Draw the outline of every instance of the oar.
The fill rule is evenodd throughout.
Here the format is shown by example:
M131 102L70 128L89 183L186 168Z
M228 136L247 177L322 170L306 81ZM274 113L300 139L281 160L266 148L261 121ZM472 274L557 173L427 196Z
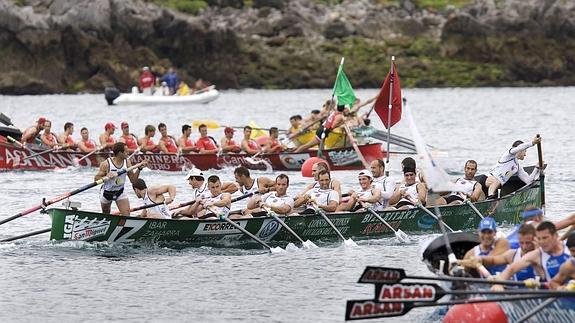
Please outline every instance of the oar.
M281 225L291 234L298 240L301 242L303 247L307 249L319 248L313 242L309 240L304 241L297 233L296 233L283 221L278 217L276 213L271 210L271 208L264 206L262 206L262 210L263 209Z
M470 206L477 215L482 219L484 219L484 217L475 206L469 199L466 199L465 202L468 206Z
M315 203L317 202L312 201L311 204L316 212L318 214L327 222L338 236L344 243L345 246L353 247L357 247L358 246L351 238L347 239L346 239L333 223L327 216L323 210Z
M77 194L99 185L109 180L109 177L103 177L103 178L81 187L77 189L59 196L47 201L44 199L42 203L29 209L23 211L15 215L0 221L0 225L11 221L15 219L26 215L32 213L45 207L63 200ZM122 170L118 172L118 176L137 168L141 166L142 162L129 168Z
M442 224L452 232L455 232L451 227L446 224L443 220L438 218L435 214L425 207L421 202L417 202L416 207L417 207L422 210L436 220L440 226Z
M74 159L73 164L74 162L75 166L79 166L79 162L89 157L95 153L100 151L104 148L102 147L98 147L100 148L95 149L91 152L87 154L81 158L77 159Z
M0 113L0 122L1 122L7 126L14 126L14 125L9 117L2 113Z
M174 210L179 209L193 204L197 201L195 200L190 200L192 201L185 202L175 205L170 206L169 210L171 211ZM236 202L243 199L248 198L254 195L255 194L259 194L259 192L250 192L238 197L232 199L231 202L232 203ZM178 217L176 218L183 217L182 215L178 215Z
M356 141L347 123L344 123L344 127L347 135L351 142L352 146L359 158L363 165L366 169L369 169L370 167L369 163L366 160L358 146Z
M543 158L541 142L540 141L537 145L539 170L540 174L539 175L540 183L541 208L544 213L545 209L545 205L546 203L545 201L544 180L545 176L544 171ZM539 133L538 135L537 133L536 137L540 137Z
M7 139L12 142L19 146L20 147L26 150L32 154L36 153L35 152L15 139L13 137L9 136L7 136Z
M366 206L362 204L364 208L370 212L373 215L381 222L394 232L395 236L399 242L405 243L409 243L410 241L409 236L406 234L400 229L396 230L375 211L371 208L367 207Z
M212 120L197 120L192 122L192 126L196 128L203 124L207 126L208 128L213 129L228 127L236 129L244 129L245 126L233 126L221 124L216 121ZM270 129L271 128L266 128L252 127L252 129L256 130L260 130L269 131ZM287 130L285 129L278 129L279 132L287 132Z
M40 155L41 155L52 152L53 151L57 150L61 148L61 147L57 145L52 148L36 153L33 154L25 157L22 159L25 160L36 157Z
M268 249L271 253L280 252L286 252L281 247L277 247L273 248L263 241L239 225L222 214L216 209L212 206L208 207L208 209L217 216L218 216L221 221L224 221L228 223L240 231L244 234L248 236L261 245Z
M164 204L164 202L157 202L147 205L143 205L136 207L133 208L128 211L131 213L137 211L146 209L159 205ZM113 215L120 215L120 211L113 211L115 212L111 213Z
M21 239L24 238L33 236L49 232L51 231L51 228L47 228L45 229L44 229L28 233L13 237L8 238L1 240L0 241L1 242L8 242Z

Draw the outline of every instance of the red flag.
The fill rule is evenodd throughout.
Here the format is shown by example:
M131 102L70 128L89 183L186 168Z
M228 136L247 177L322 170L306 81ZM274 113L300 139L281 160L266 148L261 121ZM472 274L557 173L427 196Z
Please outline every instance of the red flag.
M374 110L380 118L386 128L391 127L400 121L402 110L402 100L400 84L400 79L395 66L394 62L392 62L390 71L387 75L376 101ZM392 97L391 106L391 119L388 114L390 101L390 92Z

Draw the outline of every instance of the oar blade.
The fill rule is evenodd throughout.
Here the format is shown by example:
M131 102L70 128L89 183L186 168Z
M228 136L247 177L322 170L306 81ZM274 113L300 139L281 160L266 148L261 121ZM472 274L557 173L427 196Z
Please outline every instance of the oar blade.
M4 114L2 113L0 113L0 122L1 122L6 125L9 126L13 125L13 123L12 123L10 118Z
M399 242L404 243L410 243L411 241L408 235L405 233L400 229L398 229L395 234L396 237Z
M286 250L285 250L280 247L274 247L269 249L272 254L277 254L286 253Z
M346 321L351 320L360 320L374 318L384 318L404 315L411 310L413 306L408 303L382 303L372 300L351 300L347 302L345 317Z
M344 246L347 247L359 247L355 241L350 238L349 238L345 240L344 241Z
M383 284L390 283L395 283L400 281L406 277L405 271L401 268L378 267L372 266L367 266L358 281L358 283L363 283L370 284L379 283Z
M307 240L302 243L303 248L308 249L315 249L319 248L316 244L309 240Z

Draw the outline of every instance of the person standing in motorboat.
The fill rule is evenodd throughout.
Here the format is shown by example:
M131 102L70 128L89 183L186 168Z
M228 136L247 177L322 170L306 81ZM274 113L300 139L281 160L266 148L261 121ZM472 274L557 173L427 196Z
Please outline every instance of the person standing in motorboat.
M170 67L167 73L162 76L160 80L163 85L164 81L169 91L169 94L163 94L166 95L174 95L176 92L178 88L180 81L173 67Z
M145 66L144 68L143 66L142 72L139 78L139 83L140 91L145 95L152 95L153 93L153 88L155 84L155 77L151 72L149 67Z

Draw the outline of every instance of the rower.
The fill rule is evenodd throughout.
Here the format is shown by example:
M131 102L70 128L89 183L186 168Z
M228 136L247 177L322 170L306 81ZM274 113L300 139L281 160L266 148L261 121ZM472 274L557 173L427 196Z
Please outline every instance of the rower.
M558 273L554 276L550 282L550 288L555 289L559 288L564 285L564 282L570 279L572 280L575 279L575 233L571 233L568 238L566 242L566 246L569 250L571 256L569 260L565 262L561 265Z
M177 143L179 148L182 153L185 153L198 152L199 150L194 142L190 137L192 130L191 126L186 124L182 126L182 136L178 139Z
M224 130L224 136L221 140L221 144L222 152L226 153L230 152L234 153L238 153L241 152L241 147L234 142L233 136L235 131L234 129L230 127L226 127Z
M199 153L204 154L215 154L219 152L219 148L215 139L207 134L207 127L205 124L201 124L198 128L200 134L200 138L198 139L196 144L199 149Z
M78 141L78 147L81 152L89 153L90 152L94 151L96 148L96 142L93 140L89 138L89 132L87 128L83 127L81 130L81 139L79 143Z
M21 143L24 144L30 145L35 144L37 136L38 136L43 129L44 128L44 124L46 120L44 117L40 117L37 121L35 125L32 126L27 128L23 133L21 139Z
M527 174L519 164L518 160L524 160L527 149L536 145L541 142L541 137L537 136L529 143L524 143L520 139L514 142L511 149L504 153L495 166L490 172L486 179L485 184L488 190L487 193L487 199L497 199L496 190L502 186L515 174L526 184L532 183L538 174L538 166L536 166L531 174Z
M338 105L337 110L332 112L327 118L325 122L317 129L315 137L309 142L305 144L298 147L294 152L300 152L305 151L314 146L318 144L323 140L329 136L330 132L344 124L345 120L343 113L345 106L343 105Z
M288 135L295 134L297 134L302 128L302 116L300 115L294 115L289 118L290 123L290 127L288 130Z
M298 197L294 203L294 207L298 207L304 204L306 205L306 209L299 214L315 214L316 212L313 205L315 202L316 206L326 212L335 212L339 204L340 199L338 192L330 188L331 179L330 174L327 170L321 170L318 175L319 183L319 187L308 191L305 195Z
M277 127L271 127L269 130L269 136L266 141L263 148L263 152L268 153L277 153L282 151L286 149L286 147L279 142L278 137L279 135L279 131Z
M500 266L506 266L518 261L526 254L536 248L535 233L536 235L535 227L529 224L520 224L518 232L519 240L519 247L517 248L510 249L501 254L494 256L484 256L472 257L468 259L457 262L464 267L473 268L477 268L477 265L481 264L487 267ZM514 279L518 281L522 281L530 278L535 279L536 273L532 266L529 266L519 271L514 275Z
M50 148L57 148L58 144L56 135L51 132L51 122L50 120L46 120L44 124L43 132L41 136L42 145L46 146Z
M537 225L543 221L543 214L542 210L534 206L528 206L521 214L523 220L521 224L515 226L515 227L511 233L506 236L510 244L510 248L515 249L519 248L519 242L518 231L522 224L527 224L534 226L532 227L537 227Z
M497 225L495 220L491 217L486 217L479 222L478 231L478 235L480 240L480 244L469 250L464 256L464 260L468 259L477 258L480 256L498 256L509 250L509 244L506 238L497 238L496 234L497 232ZM491 275L497 274L505 269L505 265L490 266L487 269Z
M74 131L74 127L73 123L69 122L66 122L64 126L64 132L57 137L58 144L63 145L61 146L66 146L68 150L74 150L78 147L76 143L72 137L72 135Z
M199 206L203 208L198 213L198 219L216 219L221 216L227 217L229 213L231 205L231 194L226 192L222 192L221 182L218 176L214 175L208 177L208 188L211 194L211 197L203 199L199 201ZM219 214L215 214L209 209L211 208L215 209Z
M358 173L358 179L360 187L360 191L350 191L348 201L339 205L336 211L356 211L365 207L369 207L375 211L381 211L384 209L380 202L382 200L381 195L381 191L377 188L373 188L373 178L371 172L364 170Z
M319 173L322 169L329 172L329 168L328 164L324 161L316 162L312 167L312 176L314 177L314 181L306 186L303 191L298 194L295 199L302 197L309 191L315 188L320 188L319 179ZM329 188L335 190L338 194L338 198L341 199L341 182L336 179L331 179L331 181L329 184Z
M525 268L531 266L538 272L543 272L543 281L550 281L559 271L561 265L570 259L570 255L569 250L560 240L554 224L548 221L544 221L537 226L536 231L536 236L539 247L521 257L521 259L515 262L495 278L505 280L510 278L516 273ZM491 290L503 290L503 285L494 285Z
M477 170L477 163L473 160L468 160L465 164L464 170L465 174L463 178L458 178L455 182L455 184L460 190L452 192L447 195L441 196L435 201L436 205L459 205L464 203L468 199L472 202L478 201L482 193L481 186L474 178Z
M146 162L135 171L130 171L118 176L119 171L127 169L132 166L128 159L128 152L124 143L115 143L112 148L113 156L100 163L99 171L95 176L94 180L97 181L106 176L111 178L103 184L100 191L100 199L102 212L109 214L111 209L111 204L114 200L121 215L130 215L130 206L128 196L124 191L124 187L127 176L133 184L138 178L141 170L145 165Z
M198 210L200 200L211 197L211 194L208 188L207 189L208 184L205 180L203 172L198 169L194 167L187 173L186 178L189 184L192 188L191 200L195 202L189 206L181 209L175 212L174 215L179 215L183 216L194 217Z
M100 145L104 151L105 150L112 149L113 146L116 142L112 135L114 134L115 130L115 125L111 122L109 122L105 124L105 131L104 133L100 135L99 139Z
M158 129L161 135L161 136L158 143L159 150L164 153L176 153L178 152L178 148L176 142L176 141L173 137L168 135L167 131L167 127L164 123L160 123L159 125L158 123Z
M223 190L232 194L239 190L242 195L250 193L259 193L263 194L275 190L275 181L267 177L258 177L255 179L251 178L250 172L246 167L240 166L234 170L235 181L236 179L235 185L225 184Z
M259 144L254 140L250 139L252 131L252 127L248 126L245 126L243 130L244 137L242 140L241 145L241 149L245 152L250 155L254 155L259 153L261 152L261 148Z
M125 143L128 150L128 153L132 153L138 149L138 142L137 137L129 132L129 126L128 122L125 121L121 123L121 125L122 135L118 138L118 142L122 142Z
M145 136L139 139L139 143L140 151L144 153L155 153L159 152L159 150L158 145L154 143L153 138L155 135L156 128L152 125L146 125L145 128Z
M387 208L389 205L389 200L393 195L395 188L395 181L391 178L385 175L385 162L381 159L376 159L370 163L370 167L373 177L372 183L373 187L379 189L381 193L381 197L380 204L383 208Z
M230 215L230 218L247 218L263 216L267 216L267 211L264 209L267 208L279 215L283 215L287 216L292 211L294 204L293 198L287 195L287 190L289 186L289 177L284 174L279 174L275 180L275 191L269 192L263 195L257 195L249 201L246 208L241 215Z
M425 184L416 182L416 172L414 166L405 166L403 170L404 174L404 183L397 186L392 196L389 201L389 205L394 205L394 207L401 210L413 208L420 204L425 205L426 202L427 192Z
M161 203L150 208L144 209L139 216L147 218L172 219L172 215L166 206L172 203L176 195L176 187L172 185L163 185L150 187L148 188L144 180L139 177L132 185L132 186L137 197L143 199L144 205L151 205ZM166 192L170 195L167 197L163 196Z

